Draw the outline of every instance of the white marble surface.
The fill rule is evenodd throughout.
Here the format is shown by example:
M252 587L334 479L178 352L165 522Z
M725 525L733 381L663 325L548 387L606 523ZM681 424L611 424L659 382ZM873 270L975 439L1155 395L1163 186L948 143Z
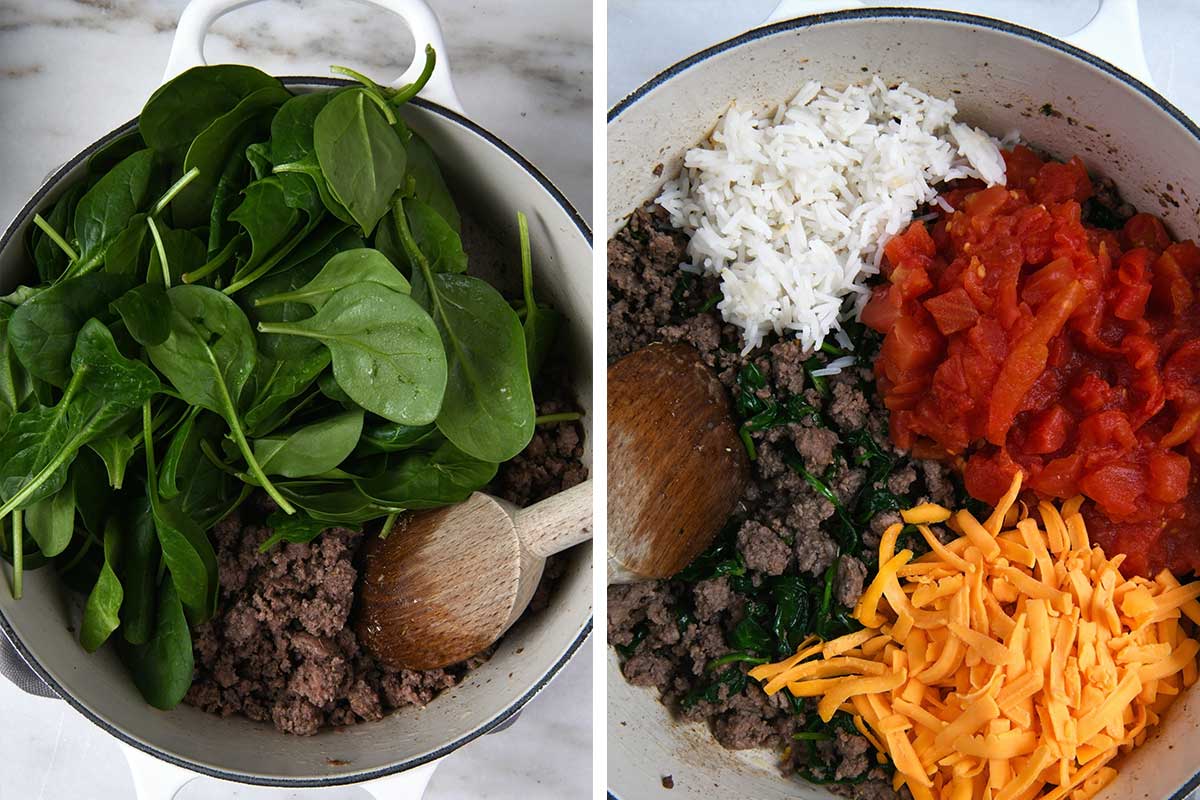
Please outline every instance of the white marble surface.
M610 107L666 67L697 51L738 34L762 22L777 5L778 0L742 0L736 3L714 0L608 0L608 72L607 103ZM1142 37L1156 88L1194 119L1200 119L1200 84L1194 77L1200 70L1200 48L1195 47L1195 34L1200 21L1200 4L1193 0L1140 0ZM1060 37L1069 35L1085 25L1095 13L1099 0L943 0L939 2L919 2L915 0L864 0L867 6L901 6L936 7L997 17Z
M0 0L0 225L7 224L48 172L105 132L133 117L160 79L183 0ZM430 0L442 19L458 92L470 116L518 149L560 186L585 217L591 219L591 4L586 0ZM426 796L430 800L554 800L591 794L591 647L589 643L507 731L480 739L449 757L438 769ZM380 79L396 77L410 61L414 47L405 27L392 15L348 0L268 0L220 19L206 43L207 60L247 62L277 74L326 74L330 63L345 64ZM28 697L0 679L0 799L71 798L110 800L132 796L130 775L114 741L61 702ZM367 798L360 789L285 792L201 780L189 784L178 796L182 800L321 798Z

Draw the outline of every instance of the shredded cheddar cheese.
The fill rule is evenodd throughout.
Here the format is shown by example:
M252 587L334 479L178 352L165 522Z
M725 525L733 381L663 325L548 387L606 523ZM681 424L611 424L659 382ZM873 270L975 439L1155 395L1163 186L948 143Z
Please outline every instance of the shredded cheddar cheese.
M903 525L892 525L881 538L878 573L863 593L853 614L865 629L825 643L808 638L793 657L749 671L769 695L785 689L797 697L816 697L818 714L827 723L839 710L849 713L861 734L896 766L895 787L908 786L915 800L1087 800L1110 783L1118 772L1109 764L1119 753L1140 745L1175 697L1197 680L1200 642L1192 637L1193 625L1200 625L1200 581L1183 586L1166 570L1153 580L1120 575L1121 554L1111 559L1090 542L1077 497L1057 508L1043 501L1033 511L1017 500L1022 481L1019 473L993 513L982 523L969 512L926 503L902 512L903 521L916 526L931 552L916 559L911 550L895 550ZM943 523L959 537L944 545L928 526Z

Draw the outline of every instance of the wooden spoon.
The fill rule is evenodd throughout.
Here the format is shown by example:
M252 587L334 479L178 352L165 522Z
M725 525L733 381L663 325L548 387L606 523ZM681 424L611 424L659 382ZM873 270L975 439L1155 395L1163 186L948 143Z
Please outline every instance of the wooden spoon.
M451 665L481 652L500 638L525 610L542 575L546 557L592 538L592 486L590 480L525 509L478 492L459 505L404 516L386 539L376 537L368 544L359 592L360 606L356 628L360 640L377 659L395 668L432 669Z
M608 367L608 577L610 584L669 577L679 571L709 546L733 510L749 478L749 461L731 415L727 391L694 348L686 344L653 344L627 356Z

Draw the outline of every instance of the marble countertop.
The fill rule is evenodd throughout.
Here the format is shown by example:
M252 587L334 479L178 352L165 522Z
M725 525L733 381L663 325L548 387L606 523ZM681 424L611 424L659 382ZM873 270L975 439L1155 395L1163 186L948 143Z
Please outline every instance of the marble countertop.
M696 52L760 24L776 6L779 0L742 0L736 4L719 0L608 0L609 71L606 104L610 107L663 69ZM1200 82L1193 80L1200 68L1200 49L1195 47L1195 30L1200 17L1195 0L1139 0L1143 43L1156 88L1194 119L1200 120ZM1095 13L1100 0L943 0L939 2L911 0L863 0L866 6L902 6L935 7L996 17L1061 37L1071 34L1087 23Z
M184 0L0 0L0 142L0 225L12 218L48 173L103 133L132 118L159 82ZM458 93L470 116L523 153L560 187L587 219L591 219L591 4L585 0L429 0L441 18ZM427 800L548 800L589 795L591 783L591 645L590 641L507 731L482 738L453 754L438 768L426 795ZM207 60L249 63L276 74L325 75L331 63L348 65L381 80L397 77L410 62L415 45L402 23L391 14L348 0L273 0L228 14L217 23L205 44ZM0 679L0 749L5 758L0 797L125 799L133 793L128 769L112 739L61 702L30 697ZM300 797L367 798L361 789L274 791L199 779L177 794L178 800L280 800Z

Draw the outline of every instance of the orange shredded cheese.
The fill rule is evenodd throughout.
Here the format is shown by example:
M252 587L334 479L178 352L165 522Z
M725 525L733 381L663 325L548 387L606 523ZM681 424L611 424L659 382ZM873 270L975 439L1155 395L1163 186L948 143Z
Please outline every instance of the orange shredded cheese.
M896 766L894 787L908 786L915 800L1088 800L1117 777L1111 760L1141 743L1174 698L1197 680L1200 648L1191 625L1200 625L1200 581L1183 586L1167 571L1151 579L1121 576L1122 554L1109 559L1089 538L1077 497L1060 506L1041 501L1033 511L1017 499L1022 485L1019 473L991 515L982 523L967 511L926 504L901 512L904 522L916 525L931 552L914 559L910 550L895 551L900 525L891 526L881 539L878 573L863 593L853 615L865 629L824 643L807 639L793 657L749 671L769 695L786 689L798 697L818 697L818 712L826 722L839 711L851 714L857 730ZM959 537L944 546L929 526L942 523Z

